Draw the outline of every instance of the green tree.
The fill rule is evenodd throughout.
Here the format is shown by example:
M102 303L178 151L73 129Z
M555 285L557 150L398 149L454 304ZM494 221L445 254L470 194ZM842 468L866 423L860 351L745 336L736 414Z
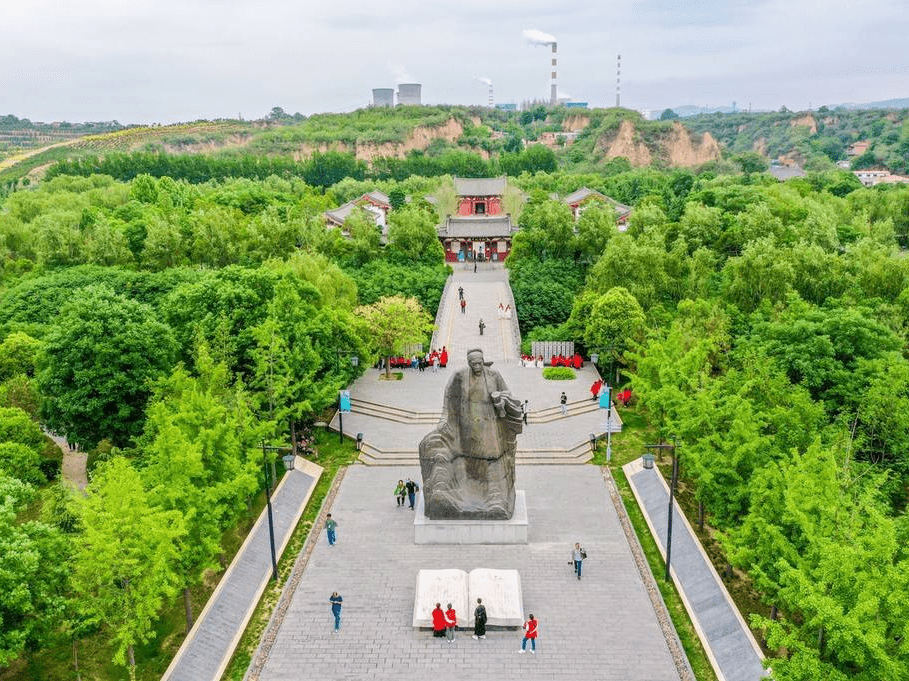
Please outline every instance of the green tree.
M368 338L370 345L377 354L386 358L386 377L390 377L390 364L387 360L392 356L400 354L405 345L423 343L434 328L432 319L415 298L406 298L402 296L381 297L375 304L358 307L355 314L363 320L370 331Z
M38 521L17 522L17 516L33 498L33 489L28 485L0 472L0 591L3 595L0 602L0 665L7 666L25 651L37 651L48 645L64 610L69 568L69 545L55 528Z
M21 332L14 332L5 337L0 346L0 380L6 380L18 374L33 376L37 356L41 347L41 342L25 333Z
M402 208L406 205L406 191L399 185L397 185L389 191L388 195L390 204L393 211L396 211Z
M227 387L228 372L224 366L215 366L205 359L197 363L204 375L199 379L190 377L182 367L158 383L155 394L150 403L141 448L145 467L142 476L149 488L148 496L154 507L180 514L184 521L185 533L176 539L178 549L174 564L183 590L187 632L194 622L189 587L201 582L206 570L217 568L223 532L233 526L246 510L246 500L256 489L259 464L257 445L266 425L254 426L253 415L242 390L233 390Z
M139 432L146 401L150 393L150 382L172 367L176 351L173 335L169 327L159 321L150 307L117 295L106 286L84 288L76 300L64 307L57 322L48 333L38 375L39 386L46 399L44 413L48 426L75 442L89 447L103 439L122 445Z
M441 264L444 259L444 250L439 240L436 228L437 223L435 215L415 207L406 207L390 213L388 233L389 250L405 262L422 262L428 264Z
M131 681L136 677L135 645L149 640L154 634L153 624L165 602L175 594L180 582L175 566L178 556L178 543L185 533L181 511L167 510L154 506L138 472L123 457L115 457L98 471L86 490L87 496L79 502L79 513L82 530L75 543L72 583L82 615L86 620L103 626L115 645L114 662L127 666Z
M623 354L632 342L640 338L644 326L645 316L640 306L633 296L624 287L615 287L593 300L583 333L583 340L588 351L608 354L611 362L615 360L623 361Z

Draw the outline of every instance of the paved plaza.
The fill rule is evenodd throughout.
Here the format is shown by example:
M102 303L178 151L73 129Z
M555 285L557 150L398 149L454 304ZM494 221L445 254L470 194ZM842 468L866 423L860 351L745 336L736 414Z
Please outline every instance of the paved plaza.
M676 681L679 677L598 467L589 466L518 466L516 488L526 490L530 523L529 544L502 546L414 545L413 512L396 506L392 492L398 479L419 477L418 467L371 467L356 465L349 469L330 511L338 522L338 543L330 548L323 533L299 584L261 675L262 681L425 678L442 679L560 679L566 676L602 680ZM541 620L537 654L518 655L522 634L517 630L490 630L485 641L472 640L469 632L459 632L453 646L433 637L431 631L411 628L417 572L421 569L455 568L469 571L479 567L520 571L526 612ZM577 580L569 565L570 549L577 540L589 551L582 580ZM335 635L328 597L337 590L344 598L341 632Z

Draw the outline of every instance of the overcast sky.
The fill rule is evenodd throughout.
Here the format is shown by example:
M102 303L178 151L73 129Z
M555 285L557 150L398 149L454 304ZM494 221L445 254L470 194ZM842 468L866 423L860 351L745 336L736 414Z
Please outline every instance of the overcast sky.
M621 53L621 105L642 111L689 104L712 107L736 105L740 108L801 110L822 105L909 97L909 12L905 0L639 0L547 2L540 0L389 0L370 4L357 0L165 0L130 2L123 0L3 0L0 15L0 111L40 122L117 120L122 123L165 123L223 117L260 118L277 105L289 113L348 111L369 104L372 88L396 86L400 82L422 83L424 104L487 104L490 79L497 104L550 97L550 47L532 45L522 33L531 28L557 38L559 94L599 107L615 104L617 54Z

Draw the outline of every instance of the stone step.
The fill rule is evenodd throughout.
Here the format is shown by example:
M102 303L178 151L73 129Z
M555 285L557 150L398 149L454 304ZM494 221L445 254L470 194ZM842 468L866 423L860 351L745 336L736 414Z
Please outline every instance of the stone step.
M359 399L351 399L351 412L362 414L395 422L416 424L417 423L426 423L437 424L441 418L441 411L418 411L406 409L389 405L366 401Z
M589 442L580 443L573 448L561 450L548 449L544 450L518 450L516 454L516 464L521 465L545 463L581 464L591 460L593 455ZM384 451L364 442L361 447L359 458L360 462L369 465L419 465L419 453L417 449L405 450Z

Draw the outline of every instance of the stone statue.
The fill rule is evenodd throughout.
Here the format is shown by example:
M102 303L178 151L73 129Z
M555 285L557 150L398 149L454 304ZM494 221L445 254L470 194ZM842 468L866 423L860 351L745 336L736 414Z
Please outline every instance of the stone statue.
M484 362L482 350L474 348L467 353L468 366L456 372L447 385L444 396L442 422L422 440L419 446L426 517L433 519L510 519L514 511L515 495L514 485L516 437L522 430L522 409L520 400L512 397L500 373L490 368L491 362Z

